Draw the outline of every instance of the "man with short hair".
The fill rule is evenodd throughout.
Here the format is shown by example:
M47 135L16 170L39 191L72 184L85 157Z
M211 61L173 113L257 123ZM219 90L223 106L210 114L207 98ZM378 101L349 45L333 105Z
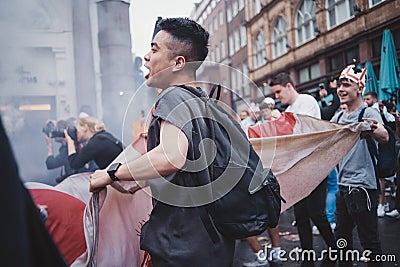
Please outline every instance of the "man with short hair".
M382 266L382 262L374 261L375 256L382 253L378 232L377 211L378 193L373 161L369 152L366 136L362 135L351 150L338 164L338 176L339 192L337 193L336 216L337 224L335 234L337 240L345 240L346 246L341 248L346 251L353 249L353 228L357 226L358 235L364 250L369 250L373 253L367 257L371 258L367 266ZM360 70L353 65L349 65L342 72L339 79L338 95L342 104L346 104L347 108L333 117L331 121L343 124L350 124L359 121L359 116L364 107L362 99L362 94L365 84L366 68ZM374 143L388 141L388 133L382 124L382 119L378 112L372 108L366 108L364 112L362 120L369 122L371 126L371 130L366 133L375 140ZM351 266L351 259L345 259L341 258L340 266Z
M307 196L294 205L294 210L297 227L300 239L301 247L304 250L313 250L313 245L312 228L310 222L310 218L317 227L327 246L333 248L335 247L335 242L332 230L325 213L325 204L327 183L326 178L322 183ZM285 111L300 114L308 115L316 118L321 119L320 108L315 98L310 95L304 94L299 94L294 87L294 83L288 73L283 72L275 76L270 83L271 90L275 95L275 97L280 99L283 104L290 104ZM302 267L307 266L314 266L314 260L304 260L302 263Z
M210 237L200 216L201 208L196 207L191 193L184 189L193 185L198 178L201 183L210 179L207 166L193 166L193 171L190 167L195 161L199 165L210 154L206 153L198 158L201 141L213 138L204 111L204 102L199 98L178 85L184 85L194 87L204 98L208 97L206 93L200 89L196 89L196 71L207 56L209 35L198 23L186 18L168 18L158 22L157 26L159 31L151 42L151 51L145 55L145 66L149 71L146 84L150 87L160 88L161 92L155 105L155 110L149 127L147 144L148 152L139 158L130 162L117 165L113 169L96 171L91 177L90 191L96 191L117 180L146 180L151 186L154 206L149 219L141 229L141 248L149 252L154 266L205 266L226 267L232 265L235 240L217 233L220 241L214 243Z

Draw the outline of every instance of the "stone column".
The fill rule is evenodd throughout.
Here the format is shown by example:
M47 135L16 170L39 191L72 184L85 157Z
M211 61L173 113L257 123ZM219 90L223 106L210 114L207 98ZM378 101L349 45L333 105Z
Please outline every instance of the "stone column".
M131 40L129 26L129 1L119 0L97 0L98 28L98 38L100 57L100 66L102 90L103 120L108 130L117 137L121 138L124 116L124 114L134 89L134 83L133 64L131 52Z
M90 108L92 116L97 117L96 89L95 82L95 72L93 56L92 36L89 11L89 1L81 1L72 1L73 31L74 56L75 66L75 85L77 101L77 108L78 114L82 106L87 106Z

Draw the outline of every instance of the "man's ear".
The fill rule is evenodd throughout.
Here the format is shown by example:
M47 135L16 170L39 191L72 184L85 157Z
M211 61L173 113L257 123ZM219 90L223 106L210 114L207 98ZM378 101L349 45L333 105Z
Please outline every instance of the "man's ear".
M173 71L177 71L181 70L185 67L186 61L185 57L181 56L177 56L175 60L175 65L172 70Z

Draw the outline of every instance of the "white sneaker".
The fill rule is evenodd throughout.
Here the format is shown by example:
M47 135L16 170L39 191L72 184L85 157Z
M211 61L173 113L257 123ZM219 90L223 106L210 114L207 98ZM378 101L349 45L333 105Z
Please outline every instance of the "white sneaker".
M315 235L320 235L320 233L318 229L315 225L313 225L312 230L312 234Z
M377 216L380 217L384 217L385 213L385 210L383 205L382 204L378 204L377 212Z
M269 262L267 260L263 261L255 260L251 262L247 262L243 264L243 266L248 267L267 267L269 266Z
M385 215L392 218L399 219L400 219L400 213L397 209L393 209L391 212L387 212Z
M384 210L385 212L389 212L389 203L385 203L387 204L384 204Z

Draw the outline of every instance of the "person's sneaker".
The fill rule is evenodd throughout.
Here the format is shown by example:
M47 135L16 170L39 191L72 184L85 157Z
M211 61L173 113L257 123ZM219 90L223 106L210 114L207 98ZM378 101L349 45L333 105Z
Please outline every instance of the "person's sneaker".
M315 225L313 225L312 230L312 234L315 235L320 235L320 233L318 229Z
M393 209L392 211L386 213L385 215L392 218L399 219L400 219L400 213L397 209Z
M276 258L274 259L273 259L270 261L269 262L270 266L273 267L282 267L283 265L282 261L280 259Z
M261 267L259 266L267 267L269 266L269 262L267 260L263 261L255 260L251 262L247 262L243 264L243 266L248 267Z
M389 212L389 203L385 203L387 204L384 204L384 210L385 212Z
M384 217L385 213L384 206L382 204L378 204L377 212L377 216L380 217Z

